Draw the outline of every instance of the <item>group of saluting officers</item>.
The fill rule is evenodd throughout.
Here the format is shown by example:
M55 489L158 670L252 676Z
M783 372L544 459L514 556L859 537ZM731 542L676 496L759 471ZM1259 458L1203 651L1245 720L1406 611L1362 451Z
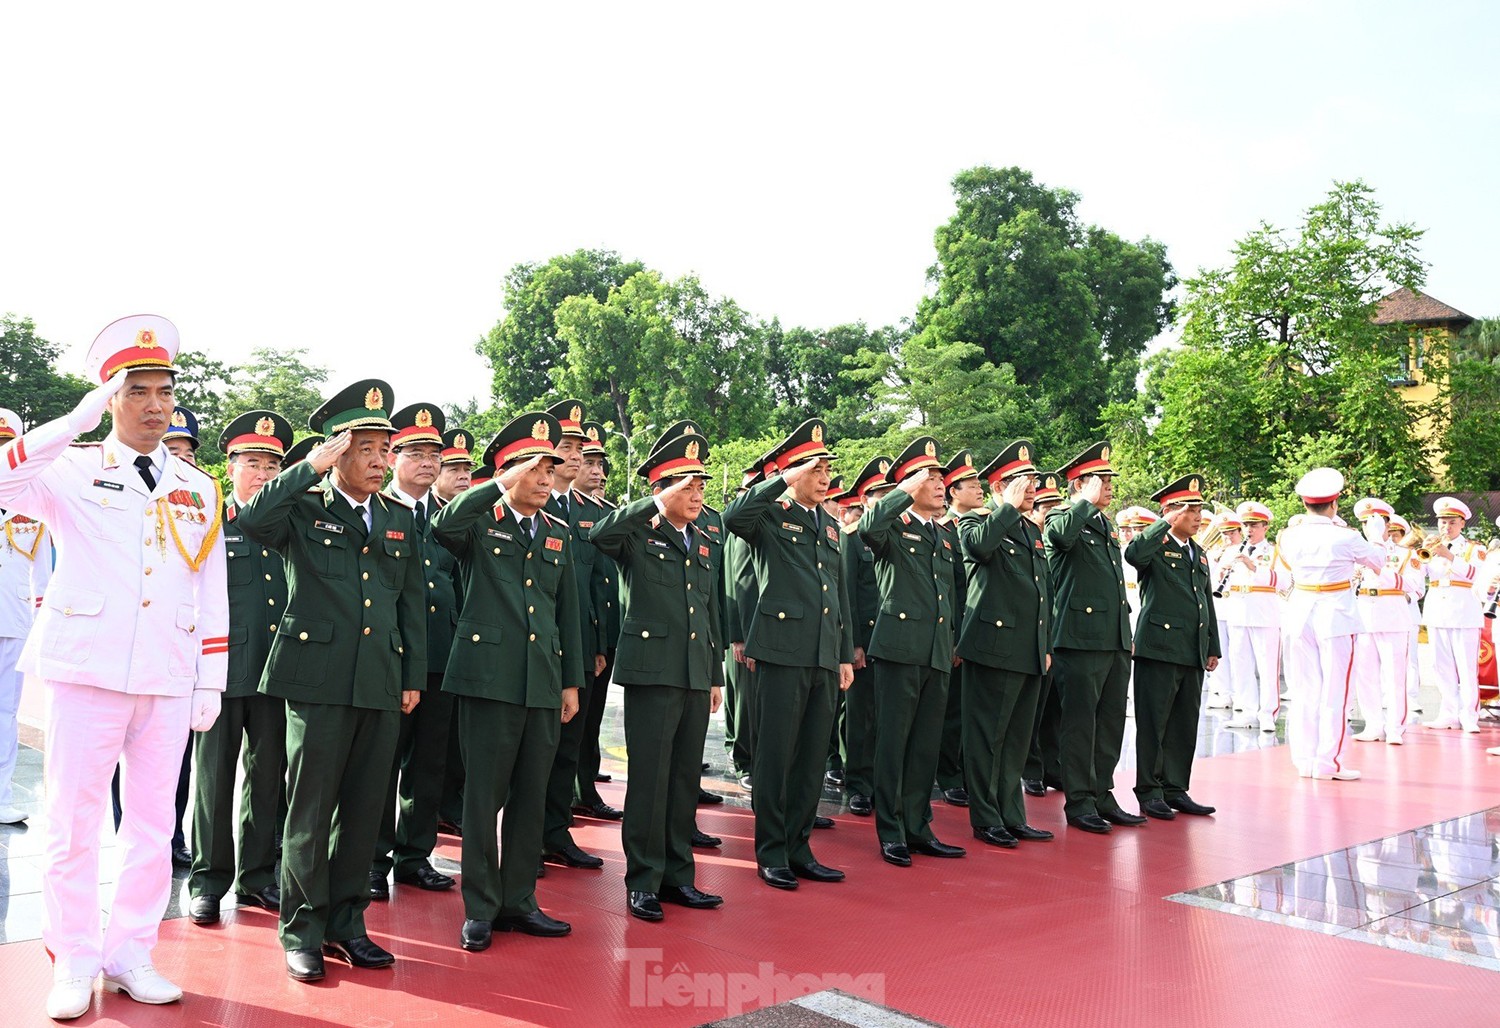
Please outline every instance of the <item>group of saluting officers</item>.
M1062 789L1068 826L1090 833L1215 811L1188 795L1203 685L1227 648L1247 668L1246 709L1276 715L1275 632L1284 640L1293 758L1304 777L1356 778L1341 762L1350 665L1360 616L1368 616L1388 739L1406 621L1361 613L1362 600L1408 595L1410 577L1453 592L1484 560L1448 536L1415 565L1388 545L1389 507L1365 510L1364 537L1335 520L1342 478L1322 468L1298 483L1307 513L1270 548L1264 506L1241 508L1250 539L1206 552L1202 477L1186 474L1113 522L1110 446L1096 442L1055 473L1037 469L1030 440L1014 440L984 465L924 434L835 488L824 422L810 419L752 465L722 514L703 502L710 443L691 420L671 425L637 469L650 494L618 508L603 497L605 431L571 398L515 417L489 442L475 471L469 438L430 403L395 408L392 387L372 378L336 392L309 419L314 436L293 446L293 426L275 411L244 411L221 431L230 491L193 464L197 425L175 406L177 331L166 318L140 314L111 323L89 349L95 386L69 415L22 433L15 415L0 410L0 498L9 549L22 549L39 612L2 698L13 713L22 675L47 694L45 945L55 964L47 1014L68 1020L90 1008L95 982L148 1004L182 997L150 961L169 891L174 797L191 731L197 769L189 918L214 924L225 896L277 913L288 975L301 982L324 978L326 955L360 968L387 967L396 957L369 938L363 914L391 885L462 893L461 947L483 952L497 930L560 937L571 927L539 909L535 886L545 864L602 867L570 837L572 814L621 819L599 796L599 728L609 681L622 687L629 769L622 828L627 912L661 921L664 903L708 910L724 901L695 887L693 847L719 844L695 826L707 721L728 695L734 759L752 790L757 876L777 890L845 879L812 851L830 739L840 739L850 811L873 816L881 859L896 866L966 854L933 834L930 798L958 673L963 782L974 839L1003 849L1053 838L1028 823L1023 795ZM107 784L122 765L121 869L108 929L99 927L98 840ZM1138 747L1134 814L1113 795L1133 677ZM1236 598L1288 593L1277 625L1215 606L1225 588ZM441 812L461 833L460 883L431 866ZM1452 720L1468 729L1478 705L1457 685ZM114 422L101 444L75 445L108 411ZM50 583L38 566L51 537L59 547ZM1457 634L1443 652L1475 665ZM243 760L240 811L232 793Z

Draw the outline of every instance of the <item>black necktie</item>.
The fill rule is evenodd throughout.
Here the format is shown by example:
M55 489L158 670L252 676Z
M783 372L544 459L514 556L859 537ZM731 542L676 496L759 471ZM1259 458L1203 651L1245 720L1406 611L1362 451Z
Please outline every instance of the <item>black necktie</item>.
M415 504L415 517L416 525L419 531L425 534L426 524L425 503L419 499Z
M148 492L154 490L156 483L152 470L152 458L145 455L138 455L133 462L140 474L147 487Z
M528 517L520 518L520 527L524 542L529 547L533 538L532 523L532 519Z
M568 494L561 494L559 497L559 503L564 519L570 521L570 507Z

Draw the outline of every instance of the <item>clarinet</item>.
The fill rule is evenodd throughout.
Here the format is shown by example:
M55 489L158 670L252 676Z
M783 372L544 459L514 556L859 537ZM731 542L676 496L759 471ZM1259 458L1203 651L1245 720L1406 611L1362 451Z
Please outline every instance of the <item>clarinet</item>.
M1216 598L1223 598L1225 588L1233 571L1234 561L1245 554L1246 550L1252 545L1248 539L1242 543L1234 557L1227 562L1219 580L1212 594Z
M1500 606L1500 579L1497 579L1496 583L1491 586L1483 612L1485 617L1492 620L1497 617L1497 606Z

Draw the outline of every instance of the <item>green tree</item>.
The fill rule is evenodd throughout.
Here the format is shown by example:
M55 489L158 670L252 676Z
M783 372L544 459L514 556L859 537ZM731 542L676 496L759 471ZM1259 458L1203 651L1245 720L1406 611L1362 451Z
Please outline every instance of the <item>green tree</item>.
M252 409L272 410L286 417L299 433L307 427L308 420L322 403L322 387L328 379L328 369L308 363L306 348L277 349L270 347L257 347L252 350L248 361L235 369L222 401L226 419Z
M928 273L935 292L919 305L914 329L935 348L956 342L976 344L992 366L1011 365L1016 380L1046 414L1049 435L1061 449L1072 449L1098 433L1100 412L1108 402L1128 400L1134 389L1137 363L1146 343L1171 322L1172 306L1165 294L1177 283L1163 246L1150 240L1132 244L1103 229L1082 224L1077 215L1078 194L1041 185L1024 169L979 167L962 172L952 180L958 209L935 233L937 260Z
M225 398L230 392L234 371L223 362L208 358L199 353L184 351L173 361L179 372L176 378L176 403L191 410L199 420L200 446L195 455L201 467L223 464L226 458L218 446L218 437L234 415L225 408Z
M1446 456L1449 485L1456 491L1500 491L1500 418L1496 417L1500 404L1500 357L1487 360L1475 358L1454 361L1442 386L1439 402L1446 407L1448 414L1443 433L1443 449Z
M640 262L626 261L613 251L580 249L571 254L556 256L541 264L525 263L513 267L504 282L505 315L476 346L477 352L488 359L492 370L492 393L497 405L506 410L527 410L552 394L554 377L566 366L568 342L559 336L555 313L568 297L585 296L603 303L612 291L645 268Z
M771 420L778 431L786 433L811 417L823 417L835 438L849 438L883 434L897 416L889 412L879 415L872 411L866 382L853 372L885 359L894 359L908 334L892 326L870 329L861 322L820 330L797 327L784 329L775 318L763 328L766 344L767 377L775 410Z
M8 314L0 318L0 404L18 413L28 428L68 414L90 387L88 383L78 376L59 374L55 369L63 348L36 335L34 322L29 318Z

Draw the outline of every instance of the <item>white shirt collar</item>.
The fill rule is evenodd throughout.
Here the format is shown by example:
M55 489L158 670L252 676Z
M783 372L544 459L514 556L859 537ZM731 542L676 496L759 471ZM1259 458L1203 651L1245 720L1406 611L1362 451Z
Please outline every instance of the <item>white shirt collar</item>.
M415 496L406 493L396 485L393 480L391 490L398 498L411 503L414 505L419 502L424 504L426 509L430 509L432 505L431 498L432 494L430 489L420 496Z
M143 455L149 457L152 462L153 469L157 471L164 469L168 453L164 442L158 444L152 452L144 453L126 444L117 436L111 433L110 438L118 448L123 459L120 464L134 466L135 455Z
M336 485L333 485L334 490L349 503L349 505L357 511L369 509L370 498L368 496L364 502L357 501L351 496Z
M924 517L913 509L909 511L910 515L925 527L931 524L933 519L929 517Z

